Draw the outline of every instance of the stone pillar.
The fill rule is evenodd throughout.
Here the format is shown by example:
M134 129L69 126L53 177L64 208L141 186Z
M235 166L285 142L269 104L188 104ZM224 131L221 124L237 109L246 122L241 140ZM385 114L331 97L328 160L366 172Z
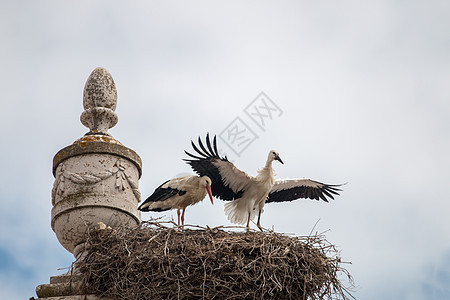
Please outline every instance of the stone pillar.
M55 180L52 192L52 199L51 226L62 246L74 255L76 259L80 257L84 248L85 234L90 227L97 226L100 222L113 228L122 225L136 225L140 223L140 213L137 209L141 196L138 187L138 181L142 173L142 163L138 154L125 146L115 139L107 131L117 123L118 118L115 112L117 101L117 92L114 81L110 73L105 68L96 68L89 77L84 88L83 104L84 108L80 118L83 125L89 128L89 132L69 146L65 147L56 154L53 161L53 172ZM51 284L39 285L36 290L39 297L76 295L76 277L67 275L51 277ZM69 286L69 290L61 288L61 284Z

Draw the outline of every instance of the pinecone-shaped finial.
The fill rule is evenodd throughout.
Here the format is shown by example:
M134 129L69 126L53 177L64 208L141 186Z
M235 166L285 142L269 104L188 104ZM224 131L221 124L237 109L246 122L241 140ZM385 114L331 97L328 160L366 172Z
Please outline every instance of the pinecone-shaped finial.
M86 82L84 90L83 101L84 110L81 115L80 118L82 124L91 130L86 135L97 134L112 136L106 131L116 125L118 121L118 117L115 111L117 103L117 90L113 79L110 73L106 69L99 67L92 72Z

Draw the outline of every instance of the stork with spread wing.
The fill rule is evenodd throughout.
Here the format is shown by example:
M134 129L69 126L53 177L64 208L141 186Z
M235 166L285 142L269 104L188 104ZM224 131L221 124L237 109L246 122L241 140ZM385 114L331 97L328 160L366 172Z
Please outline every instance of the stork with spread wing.
M257 176L251 176L239 169L225 157L220 157L218 153L216 136L214 136L212 144L208 133L206 139L206 147L199 136L198 141L198 148L192 140L191 144L196 153L195 155L185 151L185 153L192 158L185 160L192 168L195 172L201 176L207 176L211 179L213 195L223 200L231 201L225 205L225 212L228 218L232 223L245 224L249 228L250 221L258 214L257 226L261 229L260 221L265 203L290 201L302 198L307 198L317 200L323 200L327 202L329 198L334 199L334 195L339 195L339 185L331 185L322 183L308 179L293 179L275 180L272 166L272 162L276 160L283 164L278 152L270 149L265 166L259 170Z

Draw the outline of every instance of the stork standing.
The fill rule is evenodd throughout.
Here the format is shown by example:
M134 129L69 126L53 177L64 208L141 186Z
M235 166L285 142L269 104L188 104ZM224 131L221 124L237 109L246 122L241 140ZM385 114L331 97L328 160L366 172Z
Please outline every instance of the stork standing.
M211 179L206 176L197 176L194 175L190 176L179 177L165 182L155 189L152 195L147 198L138 208L139 210L147 212L148 211L155 211L159 212L177 208L178 221L178 225L180 225L180 213L181 215L181 225L184 225L184 218L186 207L190 205L193 205L203 200L208 193L212 205L213 201L211 187ZM182 214L180 211L182 208Z
M331 185L322 183L308 179L293 179L275 180L272 166L272 162L276 160L283 164L278 152L270 149L265 166L259 170L257 176L250 176L246 173L240 170L225 157L220 157L217 150L217 145L216 136L214 136L212 146L208 133L206 139L206 148L199 136L198 143L198 148L192 140L191 144L193 148L198 154L194 155L186 151L185 152L192 159L184 159L198 175L211 177L212 185L213 195L223 200L233 201L225 205L225 212L228 218L232 223L245 224L248 229L249 224L256 214L258 214L257 226L261 229L260 221L265 203L290 201L302 198L321 200L328 202L328 198L334 199L333 195L338 195L340 185Z

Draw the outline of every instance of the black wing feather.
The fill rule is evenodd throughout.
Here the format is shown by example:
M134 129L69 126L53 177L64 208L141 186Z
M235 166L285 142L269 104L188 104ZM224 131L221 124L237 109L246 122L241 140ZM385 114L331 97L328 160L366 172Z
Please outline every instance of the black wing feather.
M193 158L201 160L202 159L204 159L198 156L196 156L186 151L184 151L187 155Z
M198 143L201 150L197 147L193 141L190 142L195 152L204 157L197 156L185 151L186 154L195 159L184 159L199 176L207 176L211 179L212 183L211 187L213 196L223 200L232 200L242 197L243 191L234 192L229 186L226 186L218 168L213 163L219 160L226 162L229 160L225 157L220 157L217 150L217 146L216 135L213 139L213 148L211 144L209 133L206 136L206 149L199 136Z
M210 139L209 137L209 133L207 133L206 141L207 147L209 151L210 152L212 157L216 157L216 154L213 149L211 145Z
M218 158L219 157L217 147L217 142L216 137L215 135L213 139L213 143L215 154ZM226 157L225 158L226 160Z
M208 158L208 155L204 153L198 149L193 141L191 141L191 144L194 150L199 154L205 158Z
M171 188L163 188L162 186L171 180L167 180L158 187L155 190L138 208L138 210L145 211L150 211L148 207L146 207L142 208L143 205L149 202L154 202L163 201L172 197L176 195L183 195L187 192L182 190ZM160 208L151 211L163 211L168 210L171 208L165 209L161 209Z
M202 142L200 137L199 136L198 141L200 147L203 151L204 154L205 152L205 156L208 157L213 157L204 146ZM208 140L208 135L207 138Z
M316 200L322 200L328 202L330 198L334 200L334 195L339 195L341 189L337 188L342 185L333 185L325 184L318 182L314 182L318 184L317 186L313 186L303 185L294 186L284 189L272 189L267 198L266 203L275 202L282 202L291 201L302 198Z

